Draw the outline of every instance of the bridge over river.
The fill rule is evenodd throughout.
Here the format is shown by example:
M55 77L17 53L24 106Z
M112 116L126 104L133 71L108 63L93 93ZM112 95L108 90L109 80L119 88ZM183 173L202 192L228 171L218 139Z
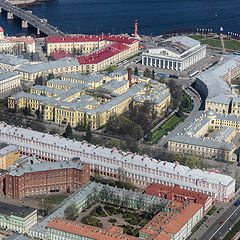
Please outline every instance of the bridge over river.
M7 18L10 19L14 19L14 15L22 20L22 26L23 28L27 28L29 24L37 29L37 33L40 34L40 31L45 34L49 36L65 36L66 34L60 31L60 30L53 26L48 23L46 19L41 19L35 15L30 11L26 11L4 0L0 0L0 12L4 11L3 10L7 12Z

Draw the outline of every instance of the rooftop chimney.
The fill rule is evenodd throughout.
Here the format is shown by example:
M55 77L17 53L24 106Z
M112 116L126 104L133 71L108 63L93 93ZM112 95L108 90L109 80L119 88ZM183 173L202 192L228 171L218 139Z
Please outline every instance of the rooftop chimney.
M129 88L131 88L132 84L132 78L131 73L132 75L132 69L130 68L128 68L128 78L129 84Z

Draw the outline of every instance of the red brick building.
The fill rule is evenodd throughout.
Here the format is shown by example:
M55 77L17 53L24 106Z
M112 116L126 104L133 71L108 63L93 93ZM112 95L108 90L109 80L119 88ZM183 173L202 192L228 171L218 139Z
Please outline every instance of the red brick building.
M146 194L154 196L158 196L158 197L167 199L172 201L183 202L191 202L203 205L204 214L205 213L212 207L214 203L213 198L211 195L204 194L199 192L195 192L183 189L181 189L179 185L174 186L166 186L161 184L153 183L152 182L145 190Z
M19 198L30 195L45 194L53 192L68 192L73 191L80 188L90 180L90 165L85 163L70 161L65 161L61 162L44 162L42 163L25 165L11 171L5 175L5 183L3 187L3 194L9 197L15 198Z

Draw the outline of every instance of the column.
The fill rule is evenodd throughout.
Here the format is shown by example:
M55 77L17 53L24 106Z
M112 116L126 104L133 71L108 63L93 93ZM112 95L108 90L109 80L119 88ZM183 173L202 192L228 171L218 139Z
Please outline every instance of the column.
M40 35L40 29L37 29L37 35Z
M168 69L168 61L165 60L165 68Z
M28 28L28 22L23 20L22 21L22 25L21 23L22 28Z
M14 18L13 13L9 12L7 14L7 19L9 20L13 20Z

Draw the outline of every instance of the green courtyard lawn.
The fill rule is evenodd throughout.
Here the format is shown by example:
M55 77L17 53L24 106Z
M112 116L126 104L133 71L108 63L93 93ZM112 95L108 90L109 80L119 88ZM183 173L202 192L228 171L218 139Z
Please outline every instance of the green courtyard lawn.
M174 128L184 117L183 115L183 117L179 117L175 114L172 116L165 122L154 132L153 131L152 138L152 143L156 143L162 136L166 134Z
M101 228L105 226L104 219L105 221L107 220L110 224L118 226L123 228L124 233L126 233L130 235L137 236L140 228L147 224L150 219L148 215L144 214L139 214L139 212L134 210L127 209L123 209L116 206L110 205L98 205L85 216L81 219L82 223Z

